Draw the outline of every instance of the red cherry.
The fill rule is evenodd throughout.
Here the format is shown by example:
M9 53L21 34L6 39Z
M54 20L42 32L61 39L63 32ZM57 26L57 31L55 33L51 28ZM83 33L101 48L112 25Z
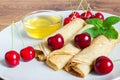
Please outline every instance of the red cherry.
M89 46L91 42L91 38L89 34L87 33L82 33L77 35L76 35L74 39L75 44L79 47L83 49L84 48L88 47Z
M92 17L93 16L91 11L89 11L82 13L81 16L82 19L85 20Z
M29 46L25 48L23 48L20 52L21 58L25 61L29 61L33 59L35 56L35 51L33 47Z
M19 65L20 61L20 56L16 51L12 50L11 50L7 52L6 51L5 57L5 61L7 65L11 67L15 67L15 66Z
M61 34L57 34L51 37L49 37L47 41L49 46L54 50L62 48L64 44L64 40Z
M80 18L80 14L77 12L73 12L68 16L73 19L78 18Z
M96 13L94 16L94 18L98 18L102 20L103 22L104 20L104 15L101 13Z
M64 20L64 25L65 25L72 21L73 20L69 17L66 17Z
M110 73L113 69L113 64L111 60L107 57L103 56L101 56L97 58L94 64L94 68L96 72L96 73L101 74L106 74Z

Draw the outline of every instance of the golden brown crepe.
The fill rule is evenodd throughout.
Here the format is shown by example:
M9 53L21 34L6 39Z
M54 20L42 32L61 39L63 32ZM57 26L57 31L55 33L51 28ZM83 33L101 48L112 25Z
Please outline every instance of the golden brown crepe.
M90 46L84 49L73 57L68 63L65 67L65 70L70 73L79 77L84 77L90 72L93 67L94 60L98 57L101 56L108 56L109 54L112 50L120 41L120 34L118 38L119 39L109 39L102 35L99 36L93 40Z
M36 55L37 59L41 61L46 59L46 56L52 51L50 47L49 47L47 43L47 39L52 36L59 33L60 34L63 36L64 40L64 46L66 44L71 40L72 36L73 36L86 24L84 20L77 18L75 19L66 25L62 27L62 28L58 30L54 33L50 35L43 39L41 43L40 43L35 47L36 53Z
M72 57L76 54L81 51L81 49L76 47L77 46L75 46L73 41L75 36L73 36L72 41L71 39L70 43L66 44L65 46L58 50L56 50L50 53L47 57L46 61L47 65L54 69L55 70L59 70L63 68ZM82 28L77 34L76 32L76 35L81 33L85 30L89 28L93 27L93 25L88 25L88 24Z

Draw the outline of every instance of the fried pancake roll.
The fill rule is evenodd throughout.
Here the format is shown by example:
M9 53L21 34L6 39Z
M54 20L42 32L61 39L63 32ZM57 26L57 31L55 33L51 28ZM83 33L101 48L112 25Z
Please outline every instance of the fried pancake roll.
M93 67L93 64L97 57L98 58L100 56L108 56L113 49L120 41L120 33L118 39L109 39L103 35L98 36L98 37L93 40L90 46L84 49L73 57L67 64L65 67L65 69L67 72L77 76L80 77L84 78L85 76L89 74Z
M47 40L48 38L57 34L61 34L63 36L64 40L64 45L68 43L75 34L86 24L84 20L77 18L75 19L61 28L61 29L58 30L54 33L50 35L45 38L34 48L36 52L36 58L41 61L45 60L47 56L48 54L49 56L49 53L53 51L48 45Z
M59 70L63 68L72 57L76 54L81 51L81 49L75 46L73 41L75 36L73 36L72 41L71 39L70 43L66 44L65 46L58 50L56 50L52 52L48 55L46 60L46 64L55 70ZM93 25L88 25L88 24L82 28L77 34L76 32L76 35L81 33L85 30L89 28L93 27Z

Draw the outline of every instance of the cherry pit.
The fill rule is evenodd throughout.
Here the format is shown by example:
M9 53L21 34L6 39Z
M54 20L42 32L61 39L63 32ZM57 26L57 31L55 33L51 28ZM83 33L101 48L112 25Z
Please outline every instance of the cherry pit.
M88 11L90 10L86 11L80 14L80 13L76 11L69 14L68 17L67 16L64 20L64 25L68 24L70 22L74 19L76 18L80 18L86 21L87 19L92 18L98 18L102 20L103 22L104 20L104 15L102 13L98 12L94 14L93 15L92 11Z

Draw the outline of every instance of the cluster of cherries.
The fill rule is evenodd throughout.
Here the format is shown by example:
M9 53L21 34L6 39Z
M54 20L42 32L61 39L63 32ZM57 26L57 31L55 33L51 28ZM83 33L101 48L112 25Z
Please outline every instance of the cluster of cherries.
M14 67L20 64L20 55L22 59L22 60L26 62L30 61L31 60L35 57L35 51L33 47L29 46L26 47L20 50L20 54L14 50L9 50L11 51L6 52L5 56L5 60L6 64L10 67Z
M113 68L113 64L112 62L108 57L104 56L101 56L97 58L94 63L94 71L95 69L96 73L101 74L107 74L111 72ZM74 14L72 13L68 16L70 17L65 18L64 21L64 25L69 23L71 21L76 18L83 18L81 19L85 20L89 18L99 18L103 20L104 20L104 17L102 13L97 13L93 16L91 12L89 11L85 12L80 15L78 12L74 12ZM91 44L91 38L89 34L85 32L84 33L78 34L74 37L74 42L76 46L82 49L86 48L87 47ZM50 47L54 50L56 50L62 48L64 45L64 39L62 35L60 34L56 34L56 35L49 37L47 41L49 46Z
M83 12L80 16L80 13L76 11L77 12L72 12L69 16L64 19L64 25L68 24L70 22L74 19L76 18L80 18L84 20L86 20L90 18L98 18L102 20L103 21L104 21L104 17L102 13L98 12L97 14L96 12L94 16L93 13L90 11Z

